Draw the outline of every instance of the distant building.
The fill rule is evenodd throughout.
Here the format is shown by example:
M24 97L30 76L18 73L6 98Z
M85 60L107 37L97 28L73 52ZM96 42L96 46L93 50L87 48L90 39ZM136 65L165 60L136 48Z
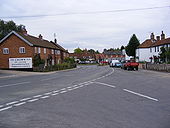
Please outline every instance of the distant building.
M51 42L47 40L43 39L43 37L41 34L37 37L32 36L26 33L28 32L25 29L20 33L13 31L11 32L5 37L0 41L0 67L1 69L5 69L12 68L10 69L21 68L33 68L32 65L33 65L33 61L32 61L35 55L39 54L41 58L45 60L45 66L51 65L58 64L63 62L64 58L68 57L68 51L67 51L58 44L54 42Z
M163 32L162 30L161 36L156 36L156 40L155 37L154 33L151 33L150 38L151 39L146 39L143 43L139 45L138 49L136 51L136 55L139 59L139 61L142 61L151 62L151 58L152 59L156 58L154 57L158 58L159 56L160 51L161 47L169 48L170 46L170 38L166 38L164 33Z

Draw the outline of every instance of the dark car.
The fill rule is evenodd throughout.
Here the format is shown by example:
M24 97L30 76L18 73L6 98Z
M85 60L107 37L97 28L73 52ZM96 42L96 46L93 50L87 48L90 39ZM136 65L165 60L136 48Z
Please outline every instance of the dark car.
M114 66L115 67L121 67L122 65L122 63L120 62L116 62Z

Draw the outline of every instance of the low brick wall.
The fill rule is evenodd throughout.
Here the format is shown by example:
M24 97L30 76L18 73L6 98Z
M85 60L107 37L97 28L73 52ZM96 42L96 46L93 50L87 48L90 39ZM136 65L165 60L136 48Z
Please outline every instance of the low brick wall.
M170 64L157 64L145 63L147 64L142 64L141 68L149 70L154 70L159 71L170 72Z

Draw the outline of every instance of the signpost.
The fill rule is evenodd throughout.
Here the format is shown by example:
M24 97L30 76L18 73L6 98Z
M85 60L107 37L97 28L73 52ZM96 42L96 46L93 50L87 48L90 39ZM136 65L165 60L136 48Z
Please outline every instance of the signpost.
M9 68L13 68L11 69L17 68L21 68L19 69L24 68L32 68L32 58L9 58Z

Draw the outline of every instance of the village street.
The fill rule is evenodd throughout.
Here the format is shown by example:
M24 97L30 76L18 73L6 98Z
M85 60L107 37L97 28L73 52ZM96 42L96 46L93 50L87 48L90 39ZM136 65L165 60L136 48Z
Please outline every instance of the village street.
M166 73L142 70L136 71L127 71L117 68L111 68L107 66L95 66L81 66L76 69L51 73L47 73L26 75L13 75L8 77L8 73L4 75L6 77L0 76L0 128L170 128L170 74Z

